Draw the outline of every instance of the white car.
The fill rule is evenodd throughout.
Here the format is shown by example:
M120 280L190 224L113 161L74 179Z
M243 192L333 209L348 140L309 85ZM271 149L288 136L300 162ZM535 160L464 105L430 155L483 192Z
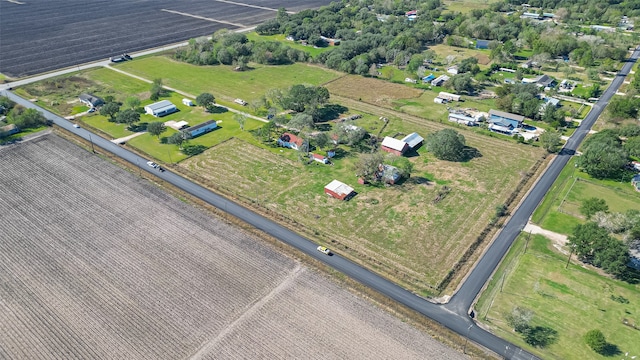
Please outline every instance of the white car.
M79 128L81 127L77 124L73 124L73 127L75 128Z
M326 255L330 255L331 253L331 251L327 248L323 246L319 246L318 245L317 250L320 252Z
M151 161L149 161L148 160L147 165L153 168L157 168L159 165Z

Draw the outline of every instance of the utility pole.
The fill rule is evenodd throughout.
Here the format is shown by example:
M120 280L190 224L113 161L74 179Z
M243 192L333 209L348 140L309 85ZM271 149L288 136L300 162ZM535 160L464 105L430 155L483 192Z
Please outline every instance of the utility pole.
M575 246L570 246L571 250L569 255L568 258L566 265L565 264L565 269L567 269L570 262L570 260L575 248Z
M465 343L463 349L463 354L466 354L466 348L468 341L470 330L474 325L472 323L468 328L465 340Z
M526 240L525 244L524 253L526 253L527 252L528 244L529 241L532 233L531 229Z
M96 153L94 147L94 145L92 139L91 134L89 134L89 138L91 143L92 151L95 154Z
M168 155L170 160L170 163L173 164L173 162L171 158L170 151L171 150L166 150L168 151Z

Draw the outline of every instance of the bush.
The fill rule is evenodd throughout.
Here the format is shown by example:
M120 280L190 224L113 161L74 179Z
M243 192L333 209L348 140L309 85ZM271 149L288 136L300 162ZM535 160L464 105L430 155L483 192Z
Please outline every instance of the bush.
M184 145L182 149L182 151L185 155L192 156L199 154L203 152L207 149L206 146L202 145Z
M598 329L594 329L586 333L584 337L585 341L591 348L591 349L600 354L603 353L607 345L607 343L604 334Z

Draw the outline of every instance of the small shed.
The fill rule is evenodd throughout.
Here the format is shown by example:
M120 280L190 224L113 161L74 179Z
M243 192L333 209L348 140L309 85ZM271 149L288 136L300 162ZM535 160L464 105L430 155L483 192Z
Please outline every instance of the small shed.
M489 47L489 40L477 40L476 43L476 49L488 49Z
M7 136L15 134L21 131L20 130L15 124L9 124L1 127L0 128L0 135L4 134Z
M434 103L442 104L446 104L448 102L447 99L446 99L439 97L435 97L434 99Z
M428 83L435 79L435 75L432 74L432 73L427 76L423 77L422 81L424 82L422 83Z
M217 122L214 120L210 120L188 128L185 131L189 133L193 138L211 131L217 128Z
M381 144L382 150L401 156L406 152L408 148L408 144L403 141L387 136L383 140Z
M468 126L472 126L476 125L476 118L464 115L465 114L449 113L448 118L449 121L455 122L461 124L467 125Z
M342 200L347 200L355 195L354 189L347 185L337 180L334 180L324 187L324 192L329 195L337 199Z
M431 85L434 86L440 86L450 79L450 77L446 75L442 75L431 81Z
M182 98L182 103L187 106L195 106L195 105L192 100L184 98L183 100Z
M424 138L419 135L418 133L414 132L404 137L401 141L406 143L407 144L409 148L414 149L418 148L423 143L424 139Z
M315 154L312 154L312 158L313 160L324 164L328 164L330 163L328 158L322 155L313 153Z
M453 66L448 67L446 71L450 74L455 75L457 75L459 72L458 66L457 65L453 65Z
M172 113L177 111L176 107L171 101L167 100L163 100L146 106L145 105L144 109L146 113L155 117L161 117Z
M446 92L440 92L438 96L440 98L447 99L445 100L452 101L461 101L461 96L459 95Z

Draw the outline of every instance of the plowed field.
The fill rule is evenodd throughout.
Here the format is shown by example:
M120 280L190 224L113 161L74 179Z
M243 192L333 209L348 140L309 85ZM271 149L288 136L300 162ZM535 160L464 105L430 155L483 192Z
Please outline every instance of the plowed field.
M0 237L0 359L74 359L287 358L319 358L456 359L462 356L326 279L235 228L172 197L153 185L51 134L13 147L0 148L0 211L3 227Z

